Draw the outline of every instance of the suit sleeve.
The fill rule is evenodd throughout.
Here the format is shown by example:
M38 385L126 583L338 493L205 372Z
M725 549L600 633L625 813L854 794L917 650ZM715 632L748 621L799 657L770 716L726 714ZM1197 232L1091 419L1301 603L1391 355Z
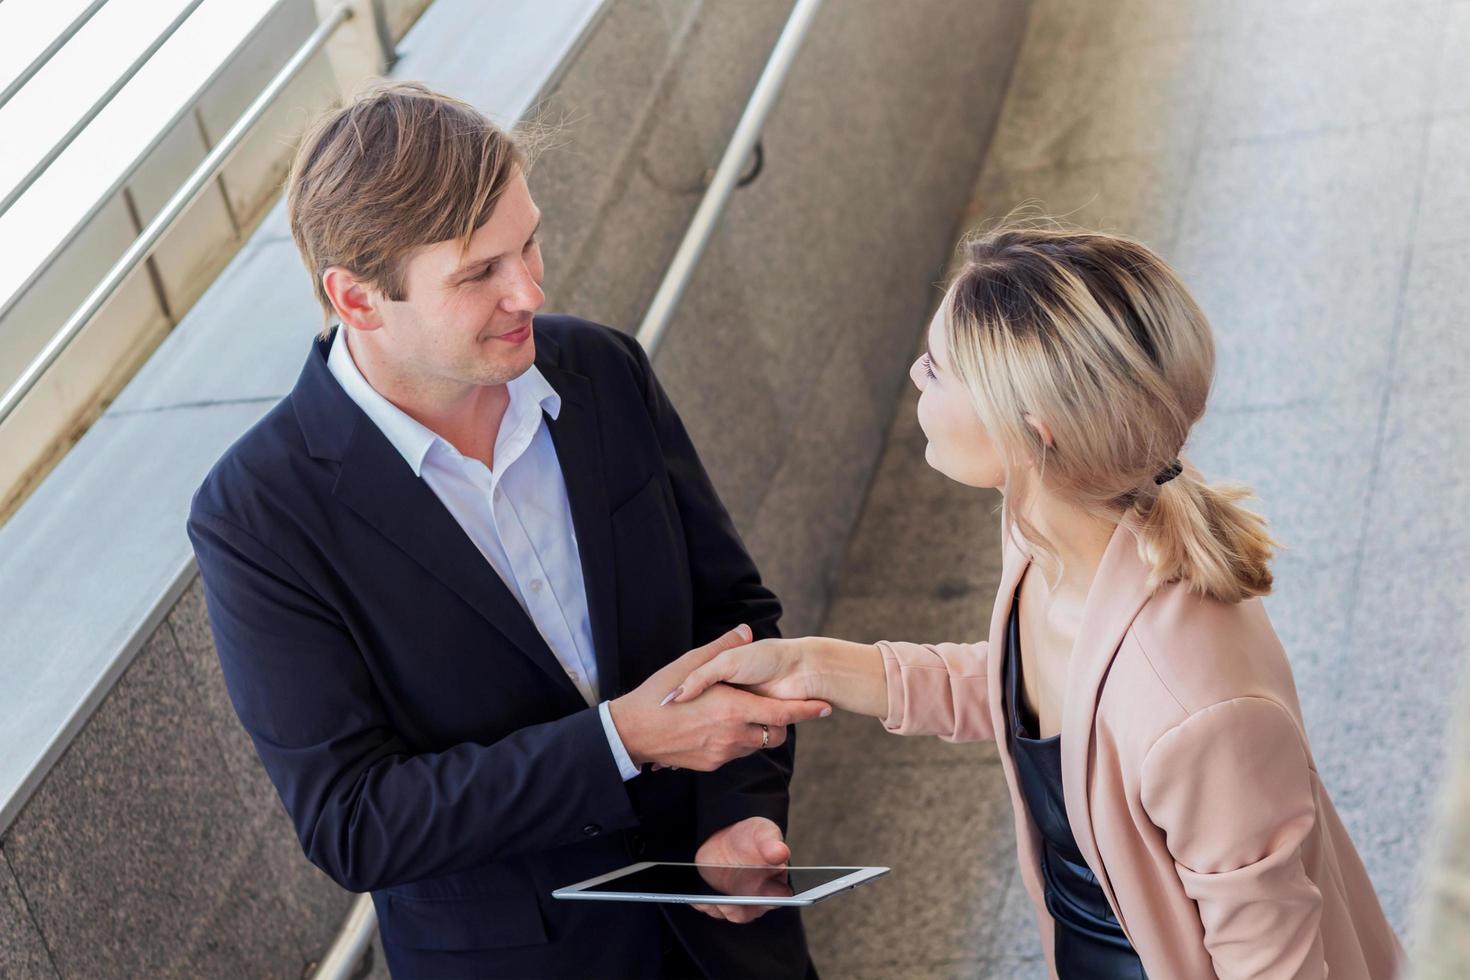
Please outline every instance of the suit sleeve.
M775 595L765 586L705 470L681 420L651 368L645 352L633 337L617 334L636 360L647 406L658 437L686 539L692 583L694 646L704 645L743 622L750 625L755 639L778 637L781 606ZM725 826L753 816L766 816L786 831L796 737L795 726L789 726L786 744L730 762L717 771L696 778L696 834L700 843Z
M995 738L989 703L988 674L989 643L985 641L967 644L946 643L932 644L880 641L877 645L883 657L888 693L888 713L883 722L888 731L901 735L935 735L950 743L989 740Z
M1316 820L1314 777L1301 731L1292 716L1278 703L1263 698L1245 697L1218 703L1195 713L1160 738L1149 751L1143 764L1141 797L1149 817L1164 833L1185 891L1196 902L1216 974L1225 980L1323 978L1327 971L1320 927L1322 894L1305 873L1301 849Z
M492 744L461 743L436 752L414 752L390 723L376 684L341 618L268 546L230 521L201 510L197 499L187 527L197 556L216 645L230 697L292 821L306 856L343 887L358 893L455 872L522 854L576 843L638 823L594 706L549 723L523 728Z

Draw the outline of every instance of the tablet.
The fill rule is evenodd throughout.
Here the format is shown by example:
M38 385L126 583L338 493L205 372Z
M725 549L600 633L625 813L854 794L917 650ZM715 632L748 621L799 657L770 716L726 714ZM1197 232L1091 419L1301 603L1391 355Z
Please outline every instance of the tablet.
M556 899L775 906L807 906L889 873L888 867L792 866L788 867L721 865L663 862L641 862L552 892Z

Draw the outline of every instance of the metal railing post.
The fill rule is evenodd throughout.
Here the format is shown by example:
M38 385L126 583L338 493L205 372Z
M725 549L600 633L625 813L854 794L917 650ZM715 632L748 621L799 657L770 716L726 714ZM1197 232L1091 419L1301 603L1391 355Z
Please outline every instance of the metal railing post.
M719 218L741 178L741 171L760 137L762 127L779 94L787 74L823 0L796 0L792 10L707 189L635 336L652 357L713 233Z
M0 399L0 424L9 417L61 354L132 272L152 251L168 228L202 191L227 162L252 126L339 26L352 16L350 0L343 0L321 23L227 132L66 322Z
M76 34L108 0L95 0L92 4L75 17L71 23L20 73L0 93L0 109Z
M107 90L73 125L67 132L0 201L0 215L4 214L32 185L40 176L75 140L87 126L111 101L121 90L184 23L203 0L191 0L169 25Z

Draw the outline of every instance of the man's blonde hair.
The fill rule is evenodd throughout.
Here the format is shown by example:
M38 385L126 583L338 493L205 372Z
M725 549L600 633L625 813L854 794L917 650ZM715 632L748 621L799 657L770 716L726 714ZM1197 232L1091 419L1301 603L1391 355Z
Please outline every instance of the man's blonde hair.
M404 268L407 260L418 247L453 239L465 250L475 230L487 220L516 171L527 166L525 154L511 137L468 103L432 91L420 82L375 82L344 105L324 115L304 135L288 176L288 211L292 233L306 265L323 312L322 337L327 336L335 311L321 279L326 268L341 265L397 302L406 299Z

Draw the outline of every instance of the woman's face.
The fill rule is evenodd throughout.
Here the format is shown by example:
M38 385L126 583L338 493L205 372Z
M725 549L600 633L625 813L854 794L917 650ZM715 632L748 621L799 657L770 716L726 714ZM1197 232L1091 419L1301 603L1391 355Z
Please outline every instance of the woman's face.
M910 368L910 376L920 391L917 413L919 424L928 440L925 456L927 464L958 483L981 488L1002 488L1005 481L1003 460L974 410L967 391L954 372L946 343L942 306L929 325L927 333L927 353L919 357Z

